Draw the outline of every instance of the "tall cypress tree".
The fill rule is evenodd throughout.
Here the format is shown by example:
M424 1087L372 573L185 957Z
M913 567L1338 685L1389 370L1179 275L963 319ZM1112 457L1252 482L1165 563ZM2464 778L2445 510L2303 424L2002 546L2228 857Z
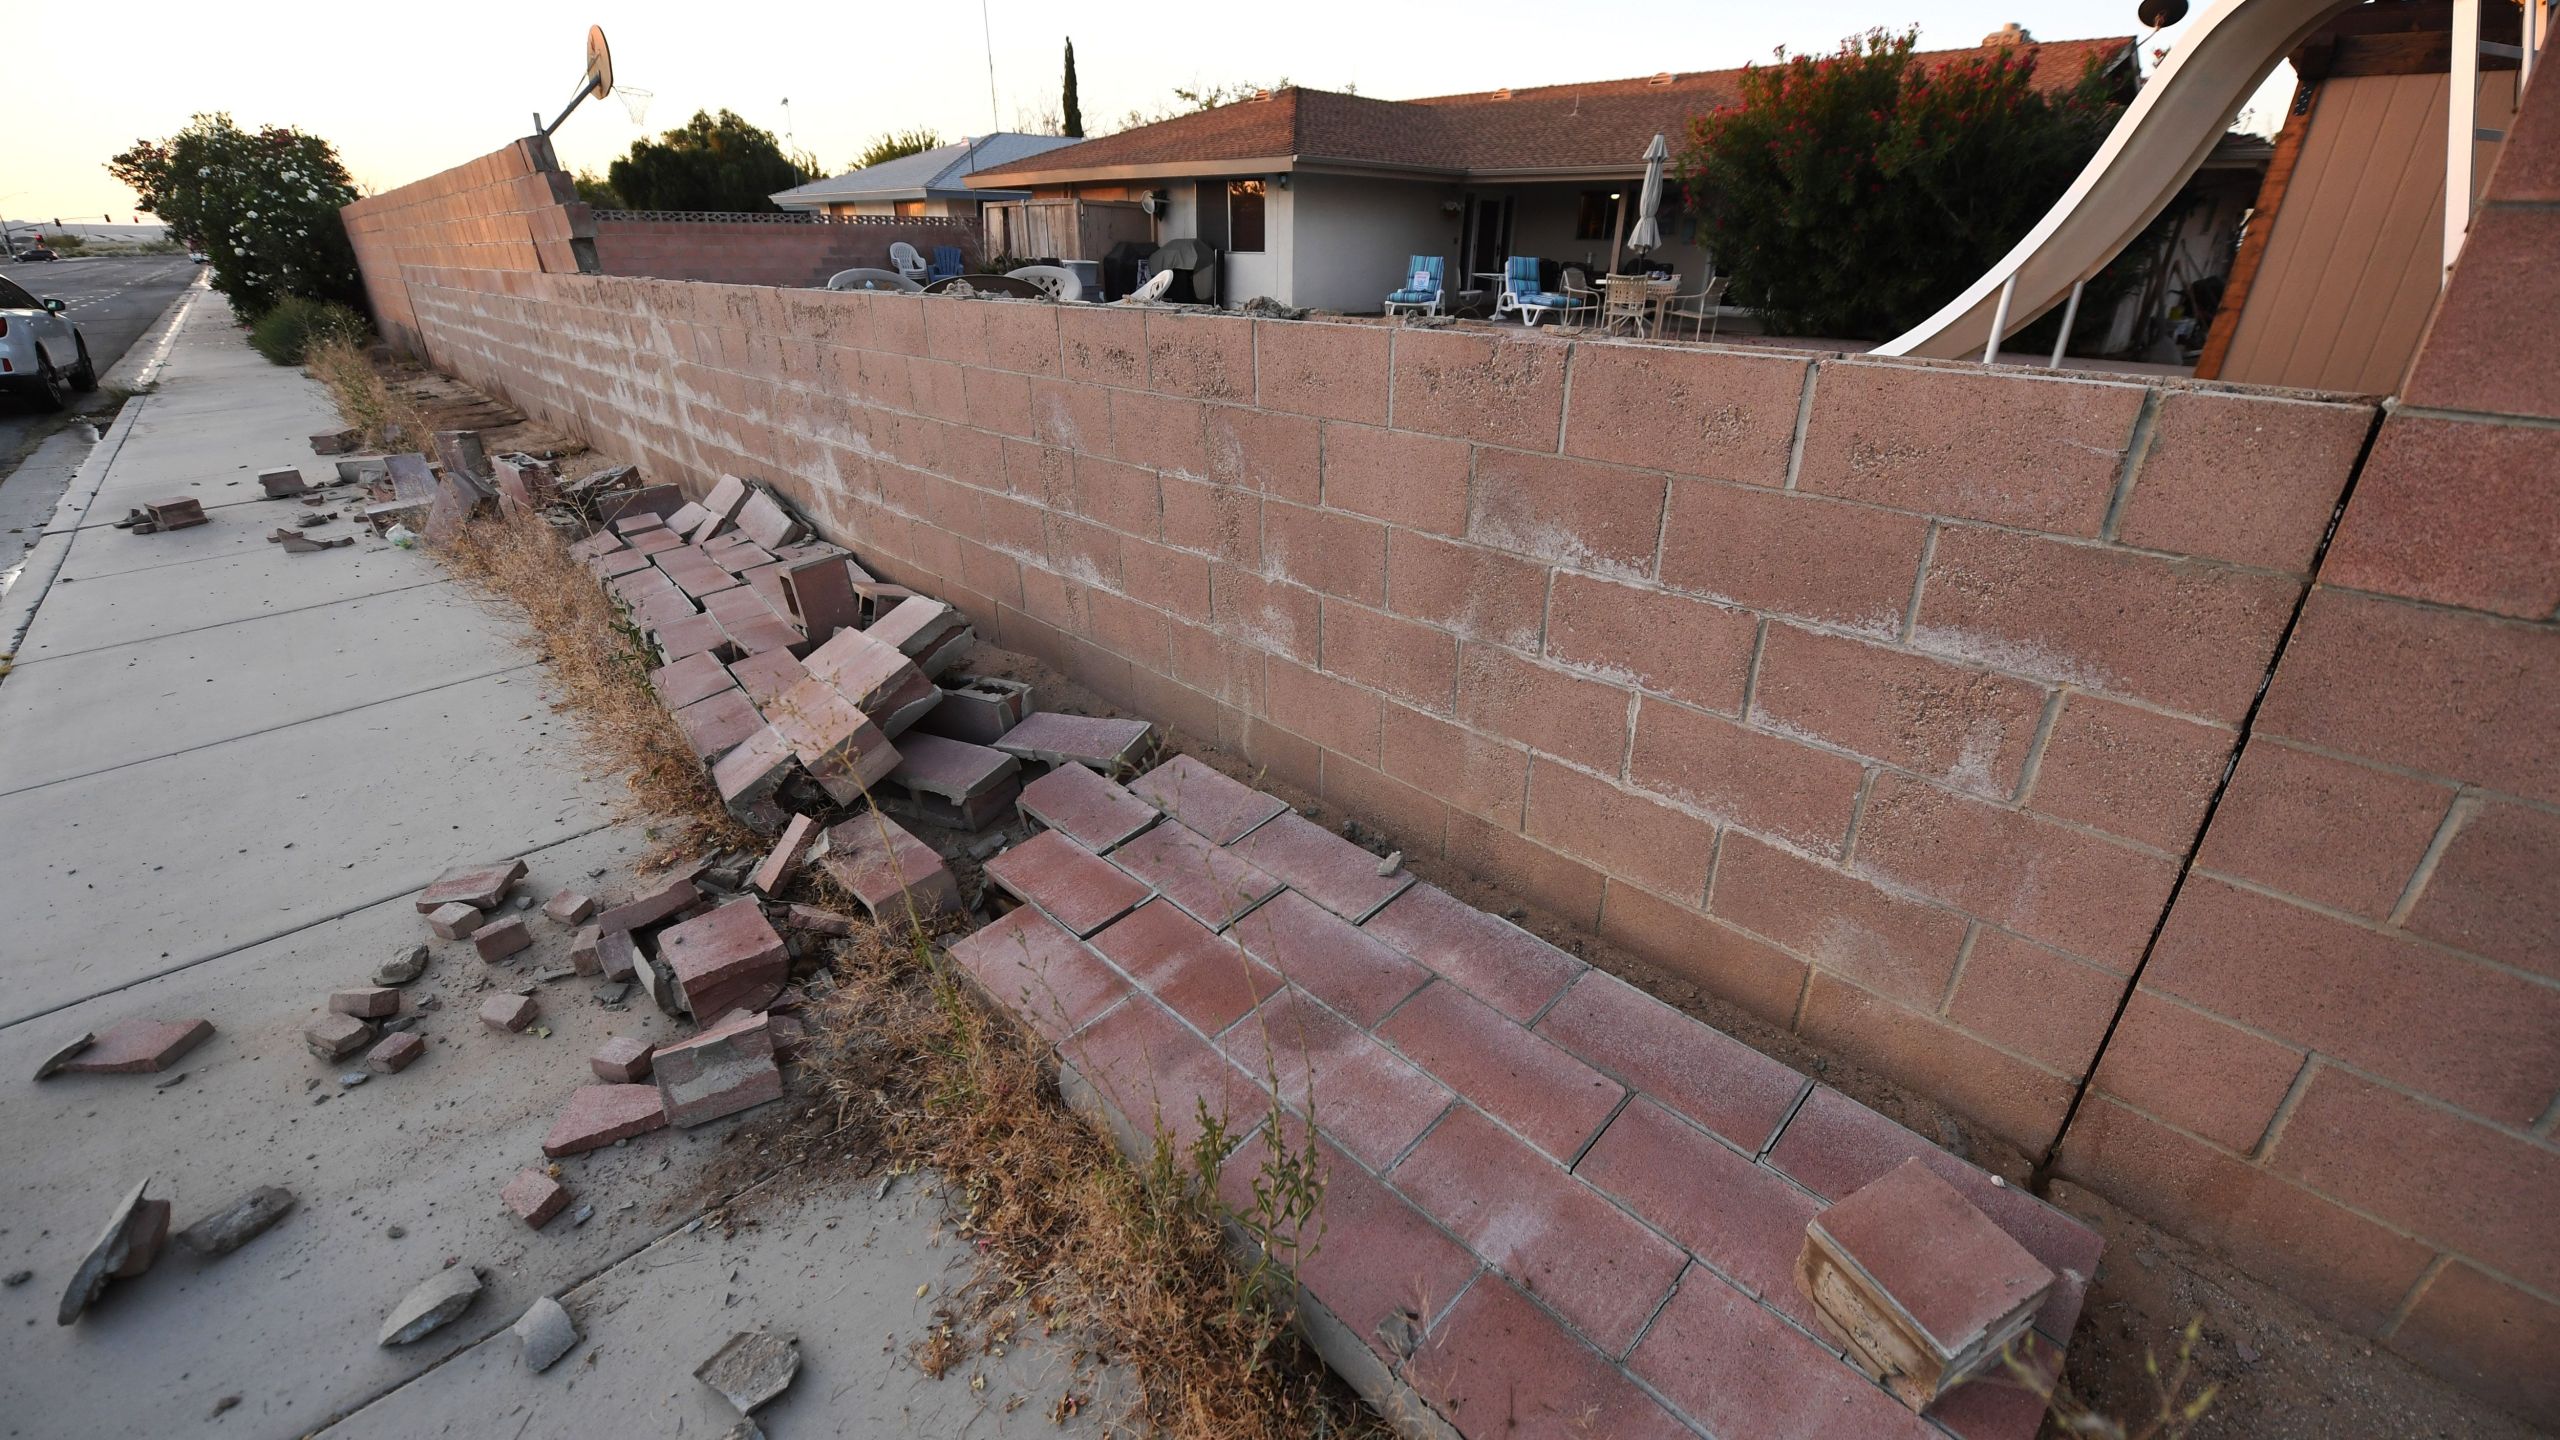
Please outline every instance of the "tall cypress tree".
M1070 37L1065 44L1062 102L1062 131L1067 137L1084 138L1085 130L1080 107L1074 48Z

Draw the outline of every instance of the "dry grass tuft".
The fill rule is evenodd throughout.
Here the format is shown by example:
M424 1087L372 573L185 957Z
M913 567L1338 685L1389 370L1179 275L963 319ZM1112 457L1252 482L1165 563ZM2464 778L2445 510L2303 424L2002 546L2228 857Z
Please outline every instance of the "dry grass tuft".
M302 358L307 371L330 388L347 423L361 432L361 446L371 450L414 449L424 445L435 427L422 409L386 382L361 341L336 335L312 342ZM389 437L394 426L403 439L395 445Z
M664 849L701 851L723 845L760 846L718 803L688 743L647 682L651 662L644 642L590 572L569 556L561 536L538 514L522 512L473 521L437 553L450 573L485 603L500 603L529 627L521 642L547 662L561 695L552 708L574 719L587 742L596 774L621 774L629 784L634 811L648 820Z

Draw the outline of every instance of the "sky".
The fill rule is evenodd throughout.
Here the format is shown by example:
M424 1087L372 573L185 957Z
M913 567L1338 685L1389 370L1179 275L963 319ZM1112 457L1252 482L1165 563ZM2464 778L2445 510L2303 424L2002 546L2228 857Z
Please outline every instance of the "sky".
M104 161L139 138L173 135L197 111L228 110L241 125L290 124L332 140L362 190L386 190L494 150L556 114L578 85L588 24L606 27L621 84L654 92L637 124L620 97L585 102L553 139L564 165L600 170L638 138L680 124L697 109L730 108L839 170L875 135L925 125L950 138L1020 127L1057 105L1062 43L1073 35L1088 129L1167 100L1174 86L1289 82L1389 98L1611 78L1640 69L1715 70L1767 57L1775 47L1818 50L1867 27L1918 25L1924 48L1967 47L2012 19L2043 40L2143 34L2132 0L1801 0L1786 4L1588 0L1567 6L1516 0L1396 7L1346 0L1207 6L1182 23L1149 22L1146 6L1077 10L1072 31L1057 4L984 0L984 29L976 6L922 3L852 7L795 0L733 5L637 0L445 0L414 6L285 0L235 8L139 0L109 8L45 3L10 8L12 137L0 158L0 213L19 218L128 221L135 198L103 170ZM1641 67L1626 64L1629 32L1650 33ZM2261 93L2261 116L2283 104Z

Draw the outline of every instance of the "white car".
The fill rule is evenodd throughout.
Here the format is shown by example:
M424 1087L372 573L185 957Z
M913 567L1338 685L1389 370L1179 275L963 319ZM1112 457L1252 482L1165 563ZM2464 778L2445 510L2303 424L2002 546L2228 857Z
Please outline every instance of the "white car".
M72 392L95 390L99 378L78 326L67 318L63 301L50 298L39 300L13 281L0 277L0 386L23 392L45 408L58 410L67 406Z

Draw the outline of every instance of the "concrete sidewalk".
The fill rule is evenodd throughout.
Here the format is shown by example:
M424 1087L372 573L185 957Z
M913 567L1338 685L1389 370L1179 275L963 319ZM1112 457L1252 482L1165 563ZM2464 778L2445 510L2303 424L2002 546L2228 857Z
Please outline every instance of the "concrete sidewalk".
M0 1293L0 1435L143 1434L216 1427L251 1435L489 1433L720 1433L734 1416L689 1371L736 1329L797 1330L807 1359L796 1390L772 1409L794 1435L1001 1433L1048 1424L1001 1412L1055 1358L1025 1346L972 1393L965 1372L933 1384L899 1359L966 1254L936 1248L932 1201L823 1191L734 1238L683 1231L729 1121L564 1161L564 1179L595 1216L529 1231L498 1203L608 1034L665 1039L674 1028L652 1012L601 1007L585 979L542 986L544 1037L488 1032L475 1017L487 983L516 984L564 957L568 932L537 918L538 949L497 968L446 942L404 999L430 1049L412 1069L345 1091L298 1039L330 990L364 984L375 963L428 938L409 897L455 862L525 856L537 894L565 884L610 894L644 846L637 827L614 824L618 787L592 779L509 622L474 603L425 556L374 542L297 557L262 539L304 508L258 499L257 471L312 461L304 437L340 423L324 391L248 350L220 299L204 295L178 321L158 389L131 401L73 486L0 619L33 614L0 697L0 825L14 861L0 876L0 1155L0 1271L35 1274ZM301 1204L276 1230L220 1261L172 1250L69 1328L51 1320L64 1284L116 1198L148 1175L182 1227L262 1183L293 1189ZM130 1017L211 1019L217 1034L167 1075L27 1077L62 1042ZM480 1266L490 1288L461 1320L414 1346L383 1350L373 1337L390 1305L449 1262ZM565 1295L588 1340L547 1377L525 1372L504 1329L540 1294ZM212 524L142 537L110 527L131 506L180 494L201 500Z

